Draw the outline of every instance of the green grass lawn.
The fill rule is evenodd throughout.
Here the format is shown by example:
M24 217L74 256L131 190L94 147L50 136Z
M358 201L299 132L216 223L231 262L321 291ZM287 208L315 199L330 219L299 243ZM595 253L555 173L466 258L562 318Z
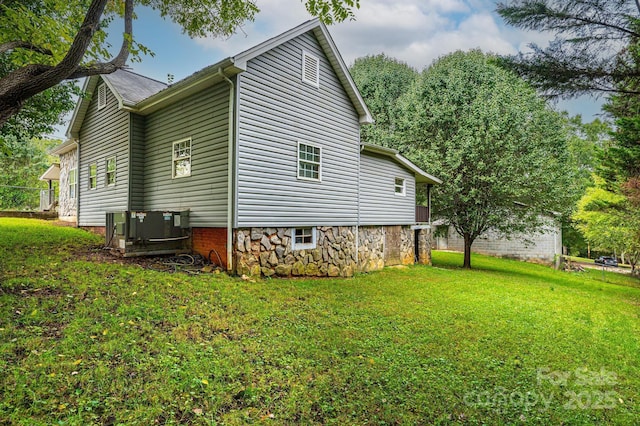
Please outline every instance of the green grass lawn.
M460 270L461 254L434 252L434 267L389 268L377 273L359 275L351 279L267 280L248 282L220 274L187 275L156 272L138 266L91 262L79 252L101 240L79 229L55 227L37 220L0 219L0 424L84 425L93 424L489 424L636 424L640 414L640 284L628 276L595 271L568 274L537 265L473 255L474 270Z

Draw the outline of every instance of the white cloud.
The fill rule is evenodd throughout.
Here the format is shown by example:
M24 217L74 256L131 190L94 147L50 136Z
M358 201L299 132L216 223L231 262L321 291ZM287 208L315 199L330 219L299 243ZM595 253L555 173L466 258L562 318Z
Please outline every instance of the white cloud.
M392 0L362 0L360 9L356 10L356 20L340 23L329 28L332 35L346 63L350 64L358 57L374 54L383 53L401 60L418 69L426 67L439 57L453 51L479 48L485 51L503 54L517 52L529 34L504 26L494 12L495 3L488 0L406 0L401 2ZM257 3L261 9L254 22L248 23L236 34L228 39L200 39L196 41L199 45L215 54L217 58L233 55L311 18L305 9L303 3L292 0L263 0ZM540 42L546 40L536 33Z

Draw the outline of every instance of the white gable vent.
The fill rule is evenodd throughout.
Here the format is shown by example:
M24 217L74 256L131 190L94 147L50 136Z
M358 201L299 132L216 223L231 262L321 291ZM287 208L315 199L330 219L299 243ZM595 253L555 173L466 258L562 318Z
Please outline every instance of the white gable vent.
M101 109L105 107L107 102L106 101L106 85L103 83L98 86L98 109Z
M319 58L308 53L303 50L302 63L302 81L309 84L319 88L319 68L320 62Z

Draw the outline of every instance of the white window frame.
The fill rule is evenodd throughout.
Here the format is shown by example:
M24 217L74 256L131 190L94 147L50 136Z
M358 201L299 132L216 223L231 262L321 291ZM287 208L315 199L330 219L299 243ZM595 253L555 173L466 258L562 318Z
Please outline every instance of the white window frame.
M312 144L300 141L298 141L296 154L297 160L296 172L298 180L304 180L320 182L322 181L322 147ZM313 148L318 150L318 162L306 159L302 159L300 156L300 150L302 145ZM302 176L300 175L301 167L302 163L312 164L318 166L318 176L317 178Z
M97 98L98 110L100 110L104 108L107 104L106 85L105 83L102 83L98 86L97 91Z
M69 191L69 199L76 199L77 195L77 168L73 168L69 170L69 179L68 183Z
M172 143L172 151L171 155L172 161L172 179L177 179L191 176L192 158L192 138L190 137ZM176 175L176 162L182 160L186 159L190 160L189 161L189 170L188 174ZM184 157L176 156L176 145L184 144L184 143L188 142L189 155Z
M112 187L116 185L117 179L117 161L116 156L110 156L112 157L108 157L105 161L105 186ZM113 181L111 184L109 181L109 176L111 172L109 169L109 163L112 159L113 161L114 166L112 171L113 175Z
M320 83L320 59L319 57L308 52L304 50L302 52L302 68L301 73L302 81L315 87L319 89ZM315 61L315 80L307 79L307 71L308 59L314 61Z
M94 162L89 164L88 170L88 174L89 178L88 185L89 190L93 190L97 189L98 174L97 169L97 162ZM92 167L94 167L94 170L95 174L92 174ZM93 179L93 186L92 183L92 177Z
M394 192L396 196L406 196L406 179L404 178L399 177L395 177L394 184ZM399 179L401 182L401 184L398 183ZM398 191L399 188L402 191Z
M302 250L315 249L317 246L317 227L298 227L296 228L291 228L291 250ZM296 243L296 231L298 230L302 231L311 230L311 237L312 241L309 243Z

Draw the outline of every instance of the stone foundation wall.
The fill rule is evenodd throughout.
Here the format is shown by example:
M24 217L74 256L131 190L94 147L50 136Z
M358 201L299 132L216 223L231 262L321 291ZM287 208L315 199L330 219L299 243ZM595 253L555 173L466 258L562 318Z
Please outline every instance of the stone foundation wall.
M69 187L69 171L75 168L77 171L77 150L75 149L64 154L60 155L60 170L59 193L59 217L63 218L67 218L75 220L77 213L76 207L77 189L76 192L76 198L70 198ZM80 179L80 174L76 171L76 179Z
M432 241L432 236L431 229L426 228L422 229L415 230L418 234L418 258L417 260L419 264L423 264L432 265L431 249Z
M316 248L312 249L292 250L291 232L293 228L261 228L239 229L234 230L234 252L236 273L240 275L289 276L337 276L348 277L353 275L356 270L355 227L316 227Z
M401 263L403 265L411 265L415 263L415 253L415 245L414 230L412 230L410 226L403 226L401 229L401 245L400 249Z
M358 272L368 272L382 269L385 265L384 258L384 248L385 240L384 227L380 226L363 226L358 228L358 236L359 240L358 253Z
M397 264L409 265L416 262L426 264L431 264L431 229L412 230L410 226L363 226L357 228L358 243L356 252L356 227L316 227L317 246L313 249L292 250L292 228L251 228L234 230L233 243L235 272L239 275L264 276L334 276L349 277L356 272L369 272L379 270L387 266ZM392 241L399 241L399 247L395 247L391 256L389 250L385 251L387 232L393 232L395 236ZM418 259L416 259L415 240L415 232L418 232Z

